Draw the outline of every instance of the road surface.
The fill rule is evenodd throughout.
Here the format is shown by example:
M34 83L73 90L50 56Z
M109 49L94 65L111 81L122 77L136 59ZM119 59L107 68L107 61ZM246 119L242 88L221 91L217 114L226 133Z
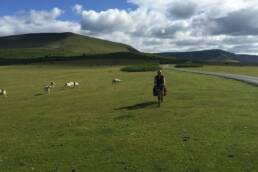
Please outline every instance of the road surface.
M204 75L214 76L222 78L234 80L242 82L253 85L254 86L258 86L258 77L256 77L245 75L232 74L217 72L209 72L201 71L186 69L177 68L165 66L165 68L169 68L169 69L181 72L185 72Z

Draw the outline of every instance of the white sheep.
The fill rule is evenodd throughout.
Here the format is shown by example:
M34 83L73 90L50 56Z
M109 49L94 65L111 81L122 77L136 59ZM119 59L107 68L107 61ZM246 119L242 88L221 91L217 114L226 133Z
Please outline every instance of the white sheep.
M50 85L53 89L54 88L56 87L56 83L52 81L51 83L50 81Z
M73 82L69 81L70 82L65 83L64 87L67 88L73 88L74 84Z
M74 82L70 81L66 83L65 83L64 87L67 88L74 88L79 86L79 83L78 82Z
M0 89L0 96L8 97L7 96L7 91L4 89Z
M112 84L121 83L123 81L120 79L116 78L112 80Z
M51 90L53 87L50 85L48 85L44 87L44 91L48 93L50 96Z
M79 85L79 83L78 82L74 82L74 87L78 87Z
M44 91L48 93L50 95L52 89L55 88L56 84L56 83L52 81L51 83L50 81L50 84L45 86L44 89Z

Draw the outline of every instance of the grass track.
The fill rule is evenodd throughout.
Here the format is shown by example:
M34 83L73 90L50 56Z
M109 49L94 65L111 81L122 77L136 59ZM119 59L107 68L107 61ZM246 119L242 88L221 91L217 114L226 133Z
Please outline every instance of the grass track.
M12 172L31 171L58 171L62 172L79 171L212 171L258 171L258 89L238 82L209 77L171 71L164 71L167 78L169 95L161 108L156 108L151 93L154 73L150 72L142 73L123 73L119 71L119 67L100 67L96 68L57 66L22 66L14 67L0 67L0 79L1 87L6 88L8 92L8 98L0 97L0 171ZM42 86L53 80L58 84L56 89L51 96L42 95ZM62 90L62 84L68 80L78 80L82 86L78 89ZM125 81L119 85L112 86L111 81L115 76Z

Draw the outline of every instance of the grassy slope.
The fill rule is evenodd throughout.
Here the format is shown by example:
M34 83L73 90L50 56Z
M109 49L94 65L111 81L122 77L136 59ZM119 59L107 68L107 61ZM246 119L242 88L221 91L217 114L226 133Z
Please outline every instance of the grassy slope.
M194 69L197 70L209 71L218 72L222 72L236 74L240 74L254 76L258 76L258 67L253 67L245 66L241 67L237 66L203 66L205 67Z
M48 56L73 56L82 55L83 53L88 54L105 54L117 52L123 52L136 51L129 46L122 44L112 42L93 38L75 34L71 33L62 33L56 34L52 33L47 33L45 34L34 34L22 35L6 37L0 37L0 58L32 58Z
M222 50L218 49L210 49L212 50L207 50L188 52L173 52L163 53L159 53L160 55L169 56L175 57L179 59L186 59L195 61L210 62L234 62L232 63L238 62L238 58L236 54Z
M118 68L105 67L91 68L68 66L21 66L17 67L0 67L0 79L1 87L8 89L9 97L5 99L0 96L0 171L10 172L37 171L85 171L179 171L258 171L258 115L257 98L258 89L241 83L215 78L170 71L165 71L169 88L169 94L162 108L158 108L150 102L154 100L151 94L153 73L121 73ZM43 85L53 80L57 81L58 86L51 96L41 95ZM62 90L61 85L68 80L78 80L81 84L81 88L72 90ZM111 81L115 76L125 81L120 85L112 86Z

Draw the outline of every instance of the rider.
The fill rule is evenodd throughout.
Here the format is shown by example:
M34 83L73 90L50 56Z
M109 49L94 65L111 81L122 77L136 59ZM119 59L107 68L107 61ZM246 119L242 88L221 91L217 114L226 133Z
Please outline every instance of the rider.
M160 69L159 71L158 69L157 74L154 79L154 87L155 91L157 89L161 90L164 96L166 95L166 86L165 88L166 84L166 81L164 75L162 75L162 71Z

